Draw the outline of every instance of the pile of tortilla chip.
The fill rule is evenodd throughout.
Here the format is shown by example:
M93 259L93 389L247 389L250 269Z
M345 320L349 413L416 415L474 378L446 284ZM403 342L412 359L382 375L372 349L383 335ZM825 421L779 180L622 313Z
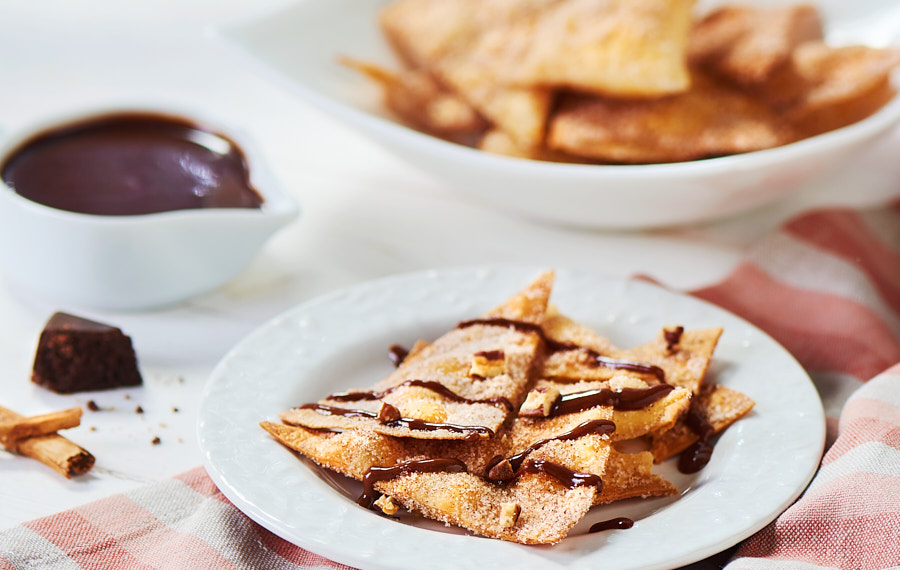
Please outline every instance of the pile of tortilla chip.
M380 12L380 27L404 66L396 71L345 57L344 62L383 85L385 106L405 124L429 134L497 154L549 161L608 164L668 163L716 157L776 147L854 123L874 113L896 94L889 75L900 62L900 49L878 49L861 46L830 47L823 42L822 22L816 9L808 4L779 7L725 6L696 17L693 0L394 0Z
M264 421L260 425L278 441L321 466L364 482L360 504L391 516L403 509L486 536L527 544L556 543L594 506L628 498L668 496L679 492L672 483L652 471L654 464L677 454L699 469L698 457L708 459L714 436L751 410L754 401L739 392L704 381L721 329L685 330L680 326L663 328L656 339L625 351L548 304L555 275L548 271L493 310L458 325L430 343L420 340L391 374L369 387L332 394L281 413L281 423Z

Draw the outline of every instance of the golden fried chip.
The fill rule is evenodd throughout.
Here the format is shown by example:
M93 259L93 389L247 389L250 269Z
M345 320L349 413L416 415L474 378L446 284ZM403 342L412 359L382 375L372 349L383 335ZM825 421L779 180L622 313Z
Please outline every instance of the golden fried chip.
M690 84L685 58L693 0L513 0L506 2L507 12L499 15L463 49L467 59L483 67L493 80L503 84L562 87L619 97L653 97L686 91Z
M758 7L747 5L729 5L720 7L707 14L696 23L691 33L688 48L688 58L691 63L705 68L744 86L756 86L771 79L777 73L790 66L794 49L803 42L823 39L822 21L815 6L803 4L776 7Z
M545 319L543 327L546 335L556 343L541 364L540 377L559 381L572 380L608 380L624 372L634 375L648 383L666 382L675 386L683 387L696 394L706 374L715 349L722 332L719 327L688 330L676 325L664 328L658 332L655 339L647 343L628 349L621 349L589 328L559 313L552 313Z
M552 387L573 411L566 413L551 412L546 417L523 406L518 413L534 423L529 427L531 431L521 428L526 437L534 437L542 430L546 433L561 433L587 421L601 419L611 420L617 427L611 438L616 441L637 438L649 433L663 431L670 428L688 410L692 394L684 388L664 389L669 387L663 385L638 387L634 386L616 389L610 388L609 381L559 382L541 378L531 391L545 391ZM626 405L618 410L614 402L624 394L626 398L633 396L633 401L642 403L631 406Z
M501 486L469 473L415 473L376 483L375 488L412 510L431 518L468 529L485 536L527 544L549 544L560 541L589 509L597 492L597 486L585 485L569 487L542 473L526 474L509 486ZM502 515L506 505L515 505L517 512L512 521Z
M317 464L352 478L362 480L367 470L374 466L391 466L409 455L402 441L367 430L350 430L342 432L330 432L323 430L312 430L302 427L264 421L259 425L278 441L287 447L311 459Z
M793 62L797 73L808 87L787 109L786 116L807 136L833 130L861 120L879 109L893 97L896 91L890 82L890 73L900 65L900 49L879 49L861 46L830 47L820 42L808 42L798 47L794 54Z
M648 343L626 350L612 351L611 355L626 359L631 359L661 368L665 374L665 381L670 384L688 389L696 395L706 376L714 352L723 331L720 327L684 330L681 326L673 325L659 331L655 339Z
M470 143L478 139L485 130L487 125L485 121L474 108L455 94L444 87L429 73L421 70L407 70L391 71L377 65L348 58L342 58L343 64L359 71L376 81L382 86L384 94L384 105L402 121L416 129L449 140L465 143Z
M754 405L753 400L740 392L720 385L708 385L703 387L691 407L691 413L696 414L711 427L713 435L720 433L736 421L750 412ZM687 421L683 418L671 429L652 436L651 450L655 460L659 462L680 453L699 440L701 436L687 425Z
M626 163L660 163L692 160L746 152L779 146L795 140L795 134L770 108L759 100L703 74L695 73L691 90L686 93L652 101L619 100L571 95L563 98L549 125L547 146L555 150L601 160Z
M464 60L449 60L436 65L436 73L495 126L505 132L519 145L526 147L539 147L543 142L553 97L551 91L545 88L515 87L500 85L487 80L470 64Z
M379 23L390 44L403 60L416 69L426 69L448 86L496 126L505 131L523 146L538 146L542 141L552 98L548 90L541 88L507 86L496 83L484 69L467 57L467 51L484 29L509 16L517 4L509 0L485 3L478 0L444 0L438 3L427 0L397 0L384 8L380 15Z
M606 470L606 474L603 479L603 490L595 498L595 504L605 504L624 499L638 497L642 498L668 496L676 494L678 490L673 484L662 477L651 472L654 461L653 454L647 451L635 453L623 453L611 448Z
M524 146L518 143L506 132L499 129L491 129L478 141L477 149L494 154L511 157L552 162L587 164L594 164L598 162L564 153L551 150L542 146L536 147Z
M316 403L304 405L285 412L280 417L285 423L312 428L335 428L346 429L364 427L388 435L434 439L459 439L493 436L519 406L531 381L531 370L541 338L536 330L506 326L507 321L529 323L538 328L543 319L553 282L553 272L545 272L517 294L479 318L462 323L416 353L414 358L405 360L394 372L368 390L354 390L328 396ZM472 377L472 366L479 354L496 354L502 362L502 372L488 377Z

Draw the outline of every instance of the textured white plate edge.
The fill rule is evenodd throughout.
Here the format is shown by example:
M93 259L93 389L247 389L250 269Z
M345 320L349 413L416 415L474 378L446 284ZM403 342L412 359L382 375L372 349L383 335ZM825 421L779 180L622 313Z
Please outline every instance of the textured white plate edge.
M621 533L603 533L608 536L588 557L581 554L568 555L569 545L585 539L600 543L596 535L572 537L553 547L526 547L472 536L440 533L390 522L350 505L339 505L340 514L359 522L359 515L375 517L365 521L363 532L384 532L381 526L396 527L387 531L384 538L389 541L399 538L390 530L402 529L400 538L433 543L432 548L442 543L448 553L456 553L454 558L446 559L450 566L436 565L434 559L422 560L413 559L400 560L390 555L384 563L346 549L344 541L312 540L296 534L296 526L274 517L233 483L230 474L221 472L221 460L211 455L207 446L204 424L210 389L234 356L285 320L345 295L419 281L445 280L450 276L486 275L492 280L509 281L510 291L497 291L498 302L539 272L539 268L511 268L459 268L424 271L393 276L362 283L312 300L287 311L261 327L238 344L222 360L211 375L203 393L197 428L205 468L223 494L252 519L282 538L336 561L366 568L392 568L455 567L463 554L478 555L486 548L497 555L504 568L512 562L520 568L582 567L583 563L596 564L601 560L609 568L670 568L700 560L736 544L764 527L801 494L817 470L825 439L824 416L818 396L805 373L791 356L772 339L745 321L708 303L639 281L619 279L592 273L557 271L556 295L567 288L567 280L574 276L618 283L620 287L650 290L669 299L679 299L719 314L733 325L739 323L760 342L769 343L804 380L800 388L805 394L803 420L811 428L798 451L800 463L791 475L792 479L779 485L778 502L769 502L771 513L743 524L740 530L730 530L726 539L709 540L662 560L657 555L646 558L647 552L635 551L628 561L620 564L609 557L611 545L619 545ZM740 438L740 421L723 435L718 448L724 447L723 442L733 434ZM328 486L320 480L313 483L319 493ZM648 524L639 519L632 532ZM271 444L298 461L279 445L270 440ZM688 492L679 502L684 503L693 495ZM719 521L718 529L724 526L735 521ZM703 476L693 487L704 485ZM746 424L753 421L751 417L741 420ZM554 550L562 556L553 556Z

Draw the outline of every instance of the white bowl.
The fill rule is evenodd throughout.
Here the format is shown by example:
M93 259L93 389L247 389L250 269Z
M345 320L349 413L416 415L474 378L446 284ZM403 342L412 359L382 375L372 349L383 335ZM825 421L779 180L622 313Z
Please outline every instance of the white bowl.
M136 215L95 215L71 212L43 205L25 198L0 181L0 267L9 281L58 304L113 310L138 310L168 305L214 288L229 280L244 268L274 232L298 216L299 209L294 199L282 191L250 141L244 136L196 114L179 110L134 106L77 111L47 119L6 137L0 145L0 165L22 143L37 134L70 124L119 113L155 113L177 116L224 135L236 143L245 154L251 183L263 199L261 208L207 208Z
M846 161L900 120L900 99L896 98L876 114L852 126L778 148L733 156L675 164L612 166L548 163L492 155L421 134L393 121L381 108L379 90L355 72L341 67L336 58L342 54L391 66L398 65L376 25L376 13L389 0L303 0L268 17L219 32L222 39L305 100L334 115L418 167L483 202L539 220L594 228L640 228L693 223L736 214L778 199ZM830 40L880 44L897 40L900 18L896 0L870 0L863 6L838 0L821 0L820 4ZM789 0L767 0L765 4L786 4Z

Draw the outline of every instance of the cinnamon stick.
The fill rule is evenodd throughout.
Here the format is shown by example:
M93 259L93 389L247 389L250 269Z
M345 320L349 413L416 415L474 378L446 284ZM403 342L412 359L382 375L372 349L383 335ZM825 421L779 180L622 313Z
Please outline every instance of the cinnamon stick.
M67 478L87 472L93 467L95 460L94 456L73 442L55 432L24 437L16 439L9 437L9 433L40 433L55 424L60 425L71 423L74 414L71 410L29 418L0 406L0 440L7 449L37 460L52 468ZM77 417L80 422L80 407Z
M18 440L30 437L52 434L60 430L79 426L83 410L79 407L67 409L19 419L0 421L0 442L6 447L13 445Z

